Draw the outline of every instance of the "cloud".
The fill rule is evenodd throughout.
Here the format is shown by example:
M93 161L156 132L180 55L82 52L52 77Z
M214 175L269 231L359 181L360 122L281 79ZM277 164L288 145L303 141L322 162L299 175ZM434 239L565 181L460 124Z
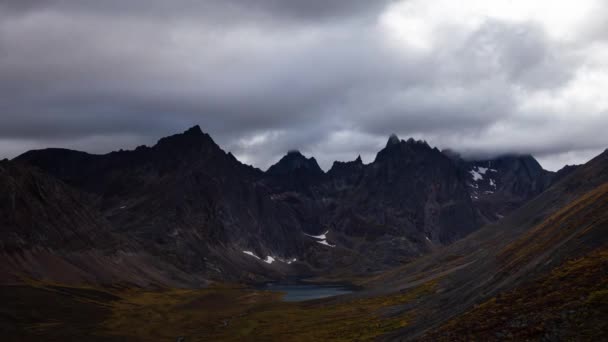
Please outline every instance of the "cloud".
M393 0L368 1L364 0L322 0L299 1L265 0L248 1L242 0L177 0L169 2L162 0L133 1L109 0L101 2L93 0L5 0L0 5L1 9L13 15L28 15L34 13L46 11L55 11L80 15L85 14L90 15L114 17L126 17L130 19L178 19L201 20L219 23L249 22L263 20L268 20L270 24L277 22L284 24L291 22L302 23L318 23L319 21L334 20L364 19L374 15Z
M608 146L608 138L598 130L608 124L608 103L602 91L608 86L608 37L608 5L598 0L556 3L548 1L467 0L462 3L445 0L371 1L186 0L182 1L29 1L0 1L0 142L0 156L12 157L28 149L52 145L101 152L153 143L156 139L198 123L222 145L243 160L265 169L289 149L298 149L317 158L325 169L336 159L354 159L359 154L369 162L391 133L425 139L431 144L468 153L488 155L508 152L533 153L551 167L570 160L579 160Z

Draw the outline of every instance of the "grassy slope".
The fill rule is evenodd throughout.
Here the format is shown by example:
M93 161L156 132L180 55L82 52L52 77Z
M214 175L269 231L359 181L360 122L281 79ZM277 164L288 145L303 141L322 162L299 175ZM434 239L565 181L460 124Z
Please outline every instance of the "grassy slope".
M526 282L512 290L501 293L462 315L458 316L426 336L425 340L485 340L508 338L519 340L558 337L565 339L599 340L608 333L608 243L608 184L604 184L569 204L502 249L497 256L500 267L496 274L512 275L520 273L529 277L536 275L536 279ZM535 270L557 262L550 272L541 273Z
M421 341L470 341L475 340L484 341L509 339L514 340L574 340L599 341L606 338L608 331L608 247L591 253L581 258L567 262L540 279L494 297L464 314L449 321L439 329L429 333Z

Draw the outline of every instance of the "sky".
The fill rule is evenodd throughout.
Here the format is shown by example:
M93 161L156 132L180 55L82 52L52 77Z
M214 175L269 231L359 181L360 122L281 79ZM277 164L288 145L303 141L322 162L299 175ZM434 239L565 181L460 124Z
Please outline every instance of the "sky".
M608 1L600 0L394 0L171 0L0 0L0 158L11 158L33 148L63 147L99 153L154 144L159 138L183 131L198 123L221 147L246 163L265 169L291 149L316 158L325 170L336 160L353 160L360 154L365 162L371 162L391 134L425 140L434 147L454 149L467 157L487 157L509 153L531 153L548 169L555 170L566 164L583 163L608 147Z

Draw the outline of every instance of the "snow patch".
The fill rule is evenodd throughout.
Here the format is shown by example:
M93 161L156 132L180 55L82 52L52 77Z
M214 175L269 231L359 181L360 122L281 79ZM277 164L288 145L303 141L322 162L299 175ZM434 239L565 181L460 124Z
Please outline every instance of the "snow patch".
M329 244L326 240L322 240L320 241L316 241L320 244L328 246L333 248L334 247L336 246L334 245Z
M495 182L494 179L490 179L489 181L490 185L491 186L495 188L497 187Z
M329 232L329 230L326 231L326 232L320 235L314 235L304 234L308 236L318 240L318 241L315 242L331 247L335 247L335 245L332 245L327 242L327 236L326 236Z
M278 257L268 256L264 259L261 258L254 254L253 252L249 251L242 251L243 253L253 257L268 264L272 264L273 262L278 261L288 264L290 264L297 261L297 259L296 258L290 259L282 259Z
M127 207L125 206L121 206L120 209L125 209Z
M470 170L469 172L472 176L474 181L482 180L483 179L483 175L477 171L475 170Z
M474 166L469 172L473 178L474 181L482 180L483 179L487 172L499 172L495 169L487 168L486 167Z
M244 253L251 256L257 258L255 259L262 260L252 252L250 251L243 251L243 253Z
M311 235L304 233L304 234L308 236L316 239L323 240L327 239L326 234L330 233L329 232L329 230L324 233L320 235L314 236L316 235Z

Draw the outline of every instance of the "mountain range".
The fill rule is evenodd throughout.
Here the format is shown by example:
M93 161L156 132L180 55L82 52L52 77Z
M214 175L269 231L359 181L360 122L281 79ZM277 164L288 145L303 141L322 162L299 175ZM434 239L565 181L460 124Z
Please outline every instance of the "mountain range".
M448 245L487 224L496 222L542 192L575 167L557 173L545 171L531 155L510 155L484 160L464 160L451 151L440 151L423 141L401 140L393 134L372 163L364 164L360 157L351 162L337 162L325 173L313 157L307 158L297 151L291 151L265 172L240 162L230 153L226 153L196 125L182 133L160 139L153 147L141 146L131 151L119 151L101 155L63 149L32 150L2 164L0 176L2 187L2 252L7 261L1 278L17 280L23 277L103 284L119 282L147 285L201 286L211 280L255 282L292 277L349 276L379 272L412 260L441 246Z

